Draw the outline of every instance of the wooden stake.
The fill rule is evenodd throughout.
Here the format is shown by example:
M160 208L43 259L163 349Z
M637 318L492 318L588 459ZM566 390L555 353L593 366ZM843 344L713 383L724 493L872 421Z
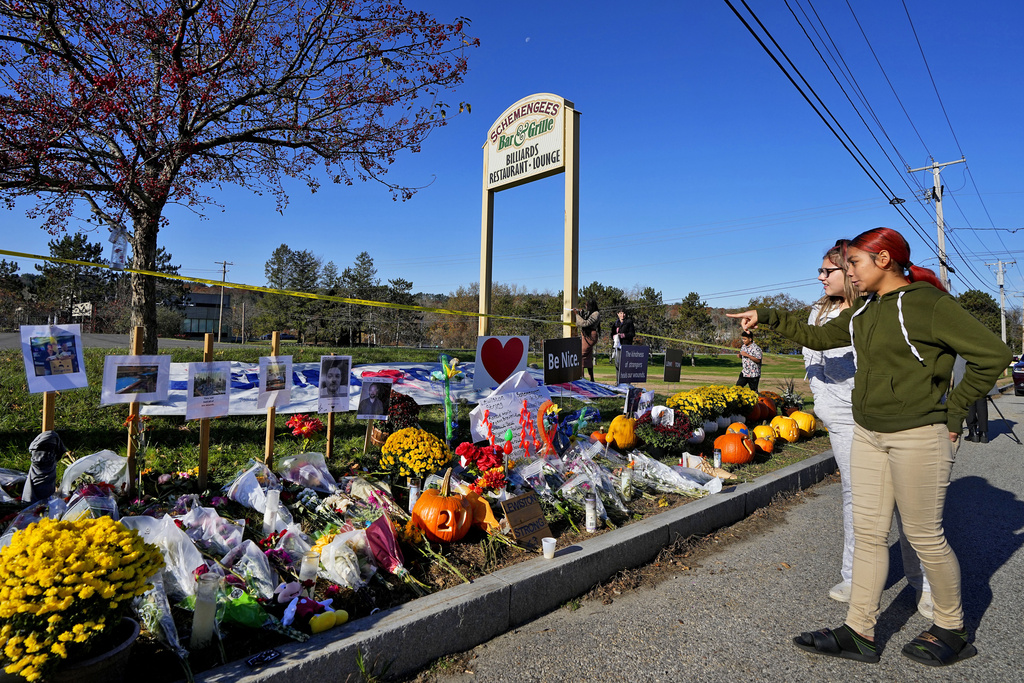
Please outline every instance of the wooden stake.
M204 491L207 485L208 465L209 440L210 434L210 418L202 418L200 421L200 447L199 470L198 478L200 491ZM213 361L213 333L206 333L204 341L204 351L203 362L208 363Z
M370 419L371 420L367 420L367 424L365 436L364 440L364 444L363 455L365 456L367 452L370 441L371 433L373 426L374 420Z
M274 426L276 414L276 408L270 405L267 409L267 418L265 442L265 456L264 463L268 469L273 469L274 449ZM271 355L276 357L279 353L280 347L280 332L275 330L272 334Z
M140 416L140 402L134 401L129 404L129 412L133 417L129 425L129 433L127 453L128 485L128 496L134 496L136 488L138 474L137 470L136 453L137 448L136 443L139 432ZM131 342L131 355L137 356L142 354L143 349L144 327L136 326L133 332Z
M334 431L335 415L332 409L327 415L326 435L325 458L327 459L331 459L333 452L333 441ZM336 355L332 351L331 356ZM345 378L347 382L349 378Z
M50 431L54 429L55 423L55 410L56 392L45 392L43 395L42 420L42 431Z

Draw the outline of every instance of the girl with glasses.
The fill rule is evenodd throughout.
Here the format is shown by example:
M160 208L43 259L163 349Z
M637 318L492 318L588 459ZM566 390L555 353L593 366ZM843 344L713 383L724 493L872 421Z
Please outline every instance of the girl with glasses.
M851 396L855 376L854 349L850 345L819 351L804 346L803 353L808 380L814 399L814 412L828 430L834 456L839 470L842 490L843 550L841 569L841 581L830 589L829 597L840 602L849 603L852 584L854 543L853 508L850 468L854 422ZM859 293L846 272L847 264L844 253L848 240L840 240L825 255L817 276L824 289L823 295L812 307L808 323L815 326L821 326L836 318L860 300ZM929 585L917 556L903 531L898 509L895 513L907 582L916 590L919 612L928 619L932 618L932 602Z

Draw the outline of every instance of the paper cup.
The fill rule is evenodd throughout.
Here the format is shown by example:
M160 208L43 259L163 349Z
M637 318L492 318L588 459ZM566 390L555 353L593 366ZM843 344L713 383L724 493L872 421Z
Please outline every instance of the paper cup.
M556 539L552 537L546 537L541 539L542 541L543 554L546 559L553 559L555 555Z

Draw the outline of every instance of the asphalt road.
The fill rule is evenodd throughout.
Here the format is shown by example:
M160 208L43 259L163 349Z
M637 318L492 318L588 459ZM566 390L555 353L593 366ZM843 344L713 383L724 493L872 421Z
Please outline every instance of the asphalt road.
M990 415L990 444L964 442L957 455L946 508L946 532L961 562L967 627L974 633L979 655L956 666L940 669L922 666L901 655L902 646L931 624L915 612L915 594L904 579L895 534L891 539L891 569L876 635L883 649L881 663L873 665L806 654L792 646L791 638L802 631L841 625L846 607L828 598L827 591L838 580L842 538L839 483L823 484L786 512L784 520L756 538L731 544L704 559L700 566L657 585L622 594L609 605L586 599L576 611L562 608L475 648L464 668L473 673L443 673L443 667L434 667L431 680L523 683L533 681L785 681L789 683L832 681L1024 681L1024 550L1024 448L1019 437L1024 437L1024 397L998 396Z

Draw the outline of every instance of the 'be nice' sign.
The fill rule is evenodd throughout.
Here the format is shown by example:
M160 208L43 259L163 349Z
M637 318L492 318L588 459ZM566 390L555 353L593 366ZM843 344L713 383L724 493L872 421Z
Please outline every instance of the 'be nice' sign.
M544 361L544 381L546 385L566 383L583 378L582 357L582 341L577 337L545 340L543 353Z

